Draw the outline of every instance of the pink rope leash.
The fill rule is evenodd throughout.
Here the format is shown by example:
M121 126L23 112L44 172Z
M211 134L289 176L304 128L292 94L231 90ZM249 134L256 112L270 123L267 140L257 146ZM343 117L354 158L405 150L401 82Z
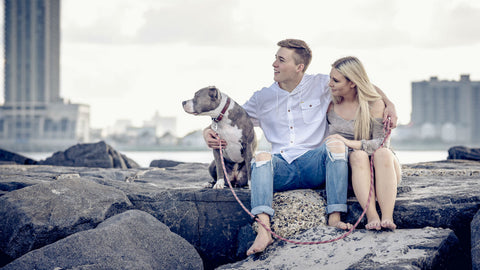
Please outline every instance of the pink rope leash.
M371 176L370 183L370 187L368 199L365 207L362 213L352 228L341 236L329 240L319 241L315 241L305 242L287 239L279 235L274 232L265 224L258 218L253 215L244 205L238 197L231 184L227 174L223 156L223 152L221 149L221 140L219 137L218 139L220 147L219 151L223 169L226 180L231 191L237 201L243 209L249 216L253 218L267 230L271 234L278 239L291 243L299 245L312 245L330 243L344 238L351 234L355 229L358 225L366 213L373 193L373 184L374 180L373 167L374 155L377 150L383 147L391 132L390 125L390 117L384 125L384 132L385 136L380 146L372 153L370 163Z

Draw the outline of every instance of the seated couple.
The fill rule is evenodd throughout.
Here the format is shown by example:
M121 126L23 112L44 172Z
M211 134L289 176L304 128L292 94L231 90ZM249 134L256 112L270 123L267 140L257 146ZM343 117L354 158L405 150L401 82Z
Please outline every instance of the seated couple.
M347 211L348 168L350 164L352 183L355 195L363 208L367 203L370 185L370 156L384 141L383 121L391 117L391 128L395 127L397 118L394 106L381 90L371 84L363 66L356 57L341 58L332 64L330 75L320 74L312 75L304 74L312 58L311 50L303 40L287 39L279 42L273 65L275 82L270 86L257 91L243 106L256 126L260 126L266 138L272 145L272 154L263 152L256 155L251 174L251 212L265 224L270 227L270 217L274 215L272 207L274 192L325 187L327 198L328 225L345 230L351 229L352 224L341 222L341 214ZM401 178L399 163L387 143L375 153L374 163L375 171L375 190L370 201L367 213L367 230L396 229L393 217L397 186ZM271 234L263 227L259 226L257 237L247 253L249 255L263 251L273 240ZM208 128L204 132L204 137L209 147L218 144L215 132ZM377 200L382 214L380 218L375 206Z

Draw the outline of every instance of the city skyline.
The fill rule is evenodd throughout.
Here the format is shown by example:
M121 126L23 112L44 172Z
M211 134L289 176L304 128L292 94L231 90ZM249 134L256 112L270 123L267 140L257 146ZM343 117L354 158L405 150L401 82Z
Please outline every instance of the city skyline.
M192 97L195 91L207 85L215 85L242 104L256 91L273 83L273 70L271 66L277 49L276 42L285 38L300 38L306 40L313 50L313 61L307 73L330 73L330 65L335 59L347 55L355 55L363 61L372 81L383 90L396 105L401 124L408 124L411 110L411 83L437 76L439 80L458 80L461 74L469 74L472 81L480 80L478 64L480 60L479 50L480 4L473 1L376 1L321 3L314 1L298 1L294 6L288 1L152 1L148 0L88 1L63 0L61 24L61 79L60 96L67 100L90 105L91 127L106 128L119 119L131 119L135 125L140 125L158 111L161 116L177 118L179 137L210 124L210 118L187 115L181 107L181 102ZM0 103L4 102L2 93Z

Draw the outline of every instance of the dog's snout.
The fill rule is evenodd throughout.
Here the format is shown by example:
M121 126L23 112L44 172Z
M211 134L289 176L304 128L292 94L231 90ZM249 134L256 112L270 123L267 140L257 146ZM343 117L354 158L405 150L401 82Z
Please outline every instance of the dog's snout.
M187 102L188 101L183 101L182 104L182 106L186 106L185 105Z

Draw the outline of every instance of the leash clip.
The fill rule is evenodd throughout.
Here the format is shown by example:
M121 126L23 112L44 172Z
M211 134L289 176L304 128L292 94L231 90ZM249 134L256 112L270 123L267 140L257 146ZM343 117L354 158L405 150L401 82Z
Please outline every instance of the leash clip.
M213 121L211 125L211 127L213 131L217 132L218 127L218 123L215 121Z

